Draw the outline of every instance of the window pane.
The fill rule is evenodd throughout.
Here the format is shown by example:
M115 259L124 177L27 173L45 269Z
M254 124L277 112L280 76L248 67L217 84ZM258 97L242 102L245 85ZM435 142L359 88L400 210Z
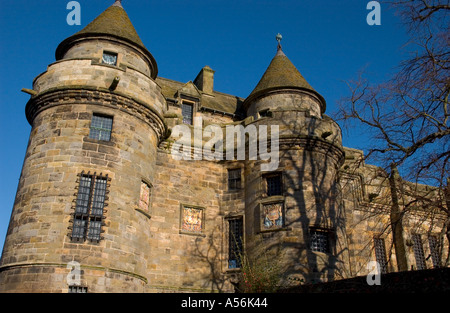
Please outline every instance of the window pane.
M416 261L416 265L418 270L421 270L426 269L425 259L424 254L423 247L421 239L421 237L419 234L415 234L412 236L413 244L413 248Z
M430 236L429 238L430 254L431 252L432 262L434 267L439 267L440 265L439 247L438 240L437 236Z
M87 237L91 240L100 240L101 226L101 220L97 220L91 219L89 223L89 231Z
M76 238L81 239L85 237L85 233L86 227L85 229L86 223L86 221L85 220L78 217L74 217L72 233L72 238Z
M105 52L103 53L102 62L103 64L114 65L118 64L117 63L117 54L109 52Z
M321 230L311 230L310 233L311 239L310 237L311 243L311 250L326 253L330 252L329 251L329 232Z
M104 215L103 214L104 204L106 192L106 179L104 178L96 178L95 189L94 189L92 205L91 215L100 216Z
M182 103L182 109L183 123L186 124L192 125L193 113L193 105L191 104Z
M267 196L282 195L281 175L282 174L275 174L277 175L273 175L267 176L265 178L266 180Z
M89 199L91 187L91 177L87 176L80 176L80 181L79 185L77 198L76 202L76 206L75 213L78 214L87 214L89 205Z
M375 256L377 261L381 268L381 273L385 274L386 272L387 274L387 261L385 247L384 239L382 238L374 238Z
M233 190L240 189L241 187L241 169L232 169L228 170L228 184L229 190Z
M243 221L242 217L237 219L233 219L229 220L229 242L228 265L229 268L241 268L241 256L243 252Z
M108 117L96 115L94 114L91 122L89 138L100 140L109 141L111 137L112 125L113 120L112 117Z

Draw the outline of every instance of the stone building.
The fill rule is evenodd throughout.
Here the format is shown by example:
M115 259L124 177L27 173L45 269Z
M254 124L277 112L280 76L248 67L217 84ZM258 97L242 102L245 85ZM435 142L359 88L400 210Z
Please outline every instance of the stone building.
M246 99L214 90L214 70L206 65L192 81L181 82L159 77L156 61L141 41L120 2L116 2L82 30L61 42L56 51L56 61L34 79L32 90L24 89L31 97L26 106L26 117L32 127L19 184L0 264L0 292L232 292L237 284L242 261L239 251L256 260L263 254L280 268L280 285L341 279L369 274L369 261L378 261L383 272L438 267L447 242L441 232L445 221L436 211L431 219L428 209L416 208L404 218L400 235L392 226L393 207L401 211L403 203L392 203L392 181L403 182L399 177L392 178L381 169L364 163L361 151L343 147L340 127L326 114L326 100L309 84L283 52L280 44L268 68L251 94ZM261 157L251 158L252 130L259 130L259 139L267 128L270 132L266 146L278 149L277 167L269 171L263 169L271 160ZM203 154L213 131L228 130L245 130L241 141L228 146L224 136L209 150L215 157ZM189 130L189 138L180 147L179 129ZM440 192L426 186L419 186L428 195ZM244 147L245 158L235 154L238 147ZM175 157L178 147L185 148L183 157ZM204 136L197 141L196 132Z

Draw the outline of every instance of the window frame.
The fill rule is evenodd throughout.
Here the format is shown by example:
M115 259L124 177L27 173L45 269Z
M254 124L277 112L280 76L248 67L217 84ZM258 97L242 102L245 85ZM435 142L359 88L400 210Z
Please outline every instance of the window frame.
M76 195L74 210L72 214L72 222L70 236L72 242L79 242L88 240L92 242L98 242L103 239L102 235L106 210L109 190L108 190L110 178L106 175L102 175L102 172L98 175L94 172L94 174L82 172L78 174L78 191ZM83 193L79 191L83 189ZM95 202L97 206L93 206ZM102 185L102 188L97 187Z
M283 172L277 171L279 172L273 172L265 174L262 175L262 179L263 197L269 197L282 196L284 195ZM271 179L275 177L279 177L279 183L278 190L279 188L279 193L272 194L272 192L269 193L269 184L268 179Z
M194 101L183 99L181 99L181 105L180 103L181 108L182 124L191 125L193 125L194 121L194 117L195 103ZM190 106L191 107L190 118L190 123L186 123L187 117L185 117L183 108L186 106Z
M104 50L102 54L101 63L102 64L112 66L117 66L118 62L118 56L119 56L117 52L110 51L106 50ZM104 57L105 55L114 56L115 58L115 63L113 64L109 63L104 61Z
M89 128L89 133L88 138L94 140L101 141L110 142L112 138L112 131L114 123L114 118L113 116L100 113L93 112L91 118L91 120ZM105 119L111 120L110 121L110 128L103 128L103 123ZM100 127L97 126L93 123L97 122L97 118L99 118L102 123ZM108 134L107 139L102 139L102 135L100 135L105 133L106 133ZM98 131L99 136L95 136L93 131Z
M417 270L423 270L427 269L425 256L422 239L420 234L414 233L411 237L412 243L413 243L412 247L414 255L415 262Z
M227 177L228 191L232 191L241 190L242 188L242 168L238 167L239 168L231 168L227 169ZM231 177L230 179L230 174L234 172L238 172L238 174L234 175L237 177Z
M385 240L383 237L379 236L373 236L374 252L376 261L379 265L381 274L386 274L388 271L388 264L386 251Z
M313 227L309 227L309 249L312 251L317 253L332 254L332 233L333 233L330 229L321 227L311 226ZM324 245L319 242L315 242L315 237L319 237L317 235L323 236L321 237L325 239L325 244L324 248L320 246Z
M242 261L241 257L244 252L244 216L234 216L226 218L228 231L227 237L228 241L227 267L228 270L239 270L242 266ZM240 236L239 240L235 240L235 232L236 228L240 232ZM231 224L237 222L241 225L233 226Z

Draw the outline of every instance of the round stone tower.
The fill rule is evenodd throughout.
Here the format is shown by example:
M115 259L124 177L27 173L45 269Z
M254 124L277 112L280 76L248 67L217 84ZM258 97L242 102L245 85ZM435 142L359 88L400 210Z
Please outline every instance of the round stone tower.
M341 140L341 130L335 122L324 114L326 107L325 99L313 89L283 52L279 43L277 52L258 84L243 104L248 116L252 116L254 125L279 125L279 168L270 172L263 172L261 168L262 161L249 161L246 168L246 191L246 203L245 222L247 250L250 258L267 261L279 268L283 274L282 284L288 284L292 279L295 284L300 280L306 281L331 280L337 267L338 240L342 218L339 208L338 179L337 174L344 158Z
M148 203L153 179L157 145L167 131L163 118L165 103L159 87L154 81L157 75L157 66L153 57L141 41L120 2L116 1L84 29L63 41L56 50L56 61L48 66L47 70L34 79L30 99L26 106L26 116L32 128L0 265L0 291L17 292L144 292L147 271L149 226Z

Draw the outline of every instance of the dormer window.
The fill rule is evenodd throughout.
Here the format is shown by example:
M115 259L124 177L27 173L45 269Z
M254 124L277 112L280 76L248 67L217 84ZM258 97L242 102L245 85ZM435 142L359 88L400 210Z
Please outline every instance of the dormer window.
M104 64L113 65L113 66L117 65L117 53L109 52L105 51L103 52L102 63Z

